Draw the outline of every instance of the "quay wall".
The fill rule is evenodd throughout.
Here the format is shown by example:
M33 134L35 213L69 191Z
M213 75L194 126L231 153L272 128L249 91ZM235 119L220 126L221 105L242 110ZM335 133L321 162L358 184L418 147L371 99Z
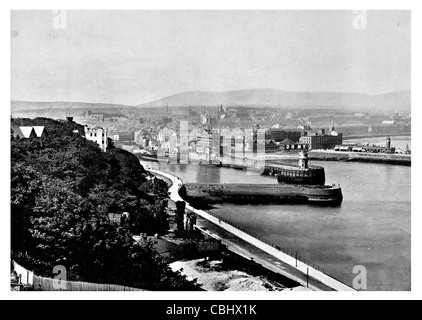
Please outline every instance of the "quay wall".
M316 269L302 262L298 262L295 258L288 255L268 244L244 232L214 216L202 210L198 210L194 208L179 195L179 191L183 184L182 180L166 173L154 170L150 170L150 172L155 173L175 181L175 183L169 188L170 199L175 202L181 201L186 203L186 209L191 211L205 219L211 222L241 239L253 245L259 249L269 254L292 267L304 274L312 278L337 291L355 291L354 289ZM292 277L292 279L305 286L309 285L303 279ZM309 284L310 289L318 290L318 288L312 286L312 284Z
M309 156L311 160L330 161L342 161L359 162L378 163L385 164L402 165L411 166L411 155L391 154L362 153L354 152L345 152L326 150L313 150L309 152Z
M231 159L234 161L222 161L219 165L215 164L211 164L204 162L201 163L202 165L213 166L213 165L223 167L240 170L249 170L262 173L262 174L276 177L280 183L296 184L319 185L324 185L325 181L325 171L323 167L311 166L306 170L301 170L296 164L298 159L294 159L294 163L286 163L286 161L275 160L267 161L256 161L249 159L245 161L237 159Z
M319 185L325 185L325 172L324 168L320 167L312 167L307 170L300 170L297 168L291 169L282 165L268 163L265 170L265 174L270 175L276 176L279 182L285 183L296 184Z
M283 185L267 185L239 184L193 184L189 183L184 185L180 190L180 195L186 200L191 202L195 205L200 203L200 205L225 202L232 203L304 203L308 202L310 198L332 199L332 202L340 202L343 198L341 188L337 187L316 187L314 188L301 186Z

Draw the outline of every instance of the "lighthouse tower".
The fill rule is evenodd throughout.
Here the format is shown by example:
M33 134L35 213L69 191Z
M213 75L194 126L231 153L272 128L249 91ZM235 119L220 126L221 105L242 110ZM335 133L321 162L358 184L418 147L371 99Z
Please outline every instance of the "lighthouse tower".
M306 151L301 151L299 155L299 165L300 169L308 169L309 167L309 159L308 152Z

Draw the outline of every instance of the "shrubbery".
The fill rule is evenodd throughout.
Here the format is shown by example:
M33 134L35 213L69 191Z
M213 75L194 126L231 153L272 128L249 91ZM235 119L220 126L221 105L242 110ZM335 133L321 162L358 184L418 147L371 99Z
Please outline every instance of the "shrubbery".
M52 268L58 264L66 266L70 275L78 280L134 286L152 290L194 290L199 289L195 282L189 282L179 273L172 272L166 263L153 249L151 243L145 242L136 245L132 239L132 234L141 232L150 234L159 233L169 227L160 201L165 200L167 189L163 182L147 180L145 171L135 156L123 150L111 147L104 154L94 142L87 141L83 136L83 127L75 123L62 122L44 118L11 120L13 125L45 126L45 140L42 147L34 141L11 139L11 215L12 253L14 259L43 276L51 276ZM125 229L108 220L108 214L128 212L131 218L131 225L129 229Z

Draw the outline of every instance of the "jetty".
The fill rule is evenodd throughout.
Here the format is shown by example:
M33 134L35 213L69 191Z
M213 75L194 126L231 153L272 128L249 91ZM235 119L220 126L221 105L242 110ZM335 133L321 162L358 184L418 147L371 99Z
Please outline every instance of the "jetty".
M248 204L271 204L294 203L307 203L331 206L340 205L343 199L342 191L340 186L328 186L275 184L236 184L232 183L226 184L187 183L178 191L181 197L197 207L201 207L204 203L208 204L223 203Z
M184 184L182 180L175 176L158 170L148 170L153 174L166 180L171 181L171 185L169 189L169 198L174 202L184 202L186 205L186 210L193 212L200 217L200 226L197 226L198 230L204 232L218 240L229 250L237 254L260 264L269 270L280 274L298 283L303 286L315 291L355 291L354 289L338 280L328 275L317 266L301 261L291 253L283 251L282 248L275 246L244 231L225 220L206 211L197 209L193 207L182 198L179 193Z
M333 161L356 162L360 162L375 163L397 165L411 166L411 155L401 154L393 154L371 153L357 152L345 151L323 150L312 150L309 155L311 160L326 161Z

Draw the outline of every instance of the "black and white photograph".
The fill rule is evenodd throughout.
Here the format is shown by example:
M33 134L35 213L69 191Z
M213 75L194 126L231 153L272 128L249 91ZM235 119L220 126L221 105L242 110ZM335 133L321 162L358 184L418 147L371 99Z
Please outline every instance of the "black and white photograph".
M281 296L335 292L358 294L362 292L412 292L412 150L412 109L411 88L412 10L23 10L10 10L10 172L10 211L10 251L9 255L10 291L55 292L56 297L70 292L127 291L133 296L156 292L196 292L197 297L210 292ZM230 314L230 310L215 306L203 311L169 304L166 315ZM245 307L239 313L256 315L254 307Z

